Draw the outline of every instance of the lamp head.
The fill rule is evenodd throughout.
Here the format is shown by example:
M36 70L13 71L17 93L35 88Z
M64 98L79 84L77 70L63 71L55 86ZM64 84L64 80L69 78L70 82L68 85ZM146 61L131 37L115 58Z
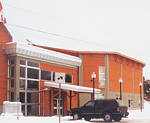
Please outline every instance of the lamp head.
M119 83L122 83L123 82L122 77L119 79Z
M141 83L140 81L139 86L142 86L142 82Z
M96 75L94 71L91 76L92 78L96 78Z

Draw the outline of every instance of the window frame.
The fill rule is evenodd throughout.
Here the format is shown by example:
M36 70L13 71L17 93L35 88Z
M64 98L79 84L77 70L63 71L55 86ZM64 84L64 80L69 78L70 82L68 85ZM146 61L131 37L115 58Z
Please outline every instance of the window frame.
M105 66L99 66L99 88L105 88ZM103 70L101 71L101 68L103 68ZM103 72L102 72L103 71Z

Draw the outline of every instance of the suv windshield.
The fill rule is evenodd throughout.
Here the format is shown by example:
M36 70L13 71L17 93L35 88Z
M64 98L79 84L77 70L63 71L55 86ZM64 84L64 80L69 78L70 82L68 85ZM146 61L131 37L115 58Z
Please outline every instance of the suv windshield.
M91 102L91 101L87 103L86 102L85 106L94 106L94 102Z

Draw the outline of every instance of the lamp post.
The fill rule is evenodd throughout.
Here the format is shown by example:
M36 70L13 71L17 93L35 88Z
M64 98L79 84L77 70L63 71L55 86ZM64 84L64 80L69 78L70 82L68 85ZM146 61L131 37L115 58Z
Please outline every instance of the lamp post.
M142 93L141 95L142 87L142 82L139 83L140 91L140 103L141 113L142 111Z
M58 111L59 115L59 123L61 122L61 115L60 117L61 113L60 110L61 112L60 108L61 102L61 83L63 83L63 79L62 75L58 75L60 76L57 78L59 85L59 113Z
M120 100L122 100L122 82L123 82L122 78L119 79L120 87Z
M92 100L96 99L95 98L94 85L94 80L96 77L96 75L94 71L91 75L93 82L93 99Z

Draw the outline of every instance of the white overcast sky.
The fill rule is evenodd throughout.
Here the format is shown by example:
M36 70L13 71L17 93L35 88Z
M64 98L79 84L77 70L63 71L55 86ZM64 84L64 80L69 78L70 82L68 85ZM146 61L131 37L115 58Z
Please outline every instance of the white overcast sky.
M14 41L22 42L26 39L30 39L33 43L66 49L79 50L86 50L109 51L116 51L137 59L142 61L146 63L146 67L144 69L144 75L146 79L150 79L150 15L150 0L1 0L3 5L4 13L7 19L7 26L9 30L14 37ZM31 29L38 30L36 31L20 28L16 26L23 26L26 28L33 28ZM46 33L36 32L41 31L48 32ZM59 34L57 36L52 34Z

